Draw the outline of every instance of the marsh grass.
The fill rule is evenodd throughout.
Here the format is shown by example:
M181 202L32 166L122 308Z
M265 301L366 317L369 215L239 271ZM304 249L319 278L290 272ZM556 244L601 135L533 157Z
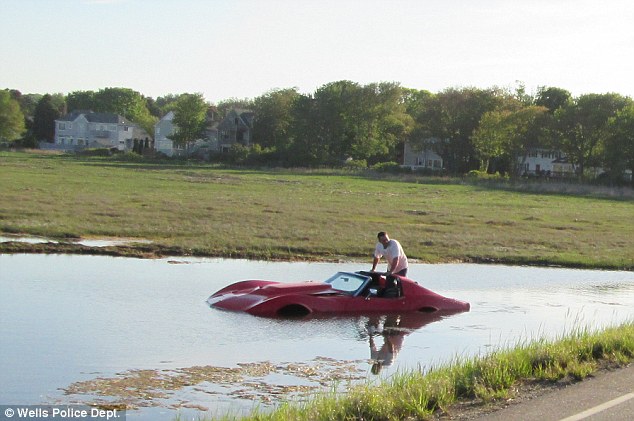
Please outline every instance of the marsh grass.
M462 261L634 269L632 254L634 247L634 200L626 196L615 198L601 195L524 191L485 185L466 184L462 180L425 177L408 174L399 176L341 170L229 169L207 164L148 162L136 159L42 154L0 151L0 232L61 238L126 237L152 240L154 245L136 248L139 252L160 254L166 250L179 254L270 259L367 259L378 231L385 230L402 243L410 258L428 262Z
M318 395L305 402L286 403L270 412L258 410L246 417L225 416L219 419L266 420L382 420L429 419L437 413L451 411L451 407L459 401L474 401L484 404L513 396L520 385L525 383L549 384L581 380L591 375L601 368L623 366L634 360L634 322L630 322L603 330L579 329L554 339L541 339L498 350L488 355L469 358L456 357L452 362L429 369L398 373L376 385L354 385L344 395L333 392Z

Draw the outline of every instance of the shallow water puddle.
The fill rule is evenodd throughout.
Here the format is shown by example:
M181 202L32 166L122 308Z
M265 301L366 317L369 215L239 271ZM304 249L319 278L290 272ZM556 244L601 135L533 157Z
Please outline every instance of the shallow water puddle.
M448 317L416 320L411 329L397 330L388 336L395 352L385 357L381 370L376 370L373 358L380 354L387 338L383 334L386 322L361 315L292 320L270 319L209 308L205 300L218 289L244 279L264 279L285 282L328 279L334 272L368 270L370 263L333 263L273 262L173 257L162 259L140 259L100 256L0 254L0 372L3 378L0 401L8 403L41 404L95 403L103 406L126 405L128 421L172 420L178 415L195 419L208 409L212 416L249 412L254 406L265 409L285 400L302 399L322 390L375 381L399 371L424 369L453 360L457 356L468 357L529 340L554 337L584 327L598 328L631 320L634 303L634 272L623 272L457 264L437 265L411 264L409 276L434 292L471 302L471 311Z

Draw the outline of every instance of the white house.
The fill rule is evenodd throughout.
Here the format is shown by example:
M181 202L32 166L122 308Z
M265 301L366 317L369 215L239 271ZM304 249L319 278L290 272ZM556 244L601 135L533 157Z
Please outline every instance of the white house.
M429 148L415 146L408 142L404 143L403 158L403 165L415 169L428 169L436 171L443 169L443 160L441 156ZM430 141L428 143L432 143L435 141Z
M548 149L538 148L530 148L524 156L518 157L519 171L519 175L544 175L564 177L574 174L575 168L561 152Z
M108 113L97 113L90 111L77 110L67 114L59 119L55 120L55 134L54 143L56 149L73 150L88 148L101 148L116 149L124 151L133 149L135 139L149 142L149 135L136 124L119 115Z
M196 154L200 150L205 149L214 150L218 149L217 133L218 133L217 127L218 123L213 121L213 113L208 113L207 120L207 127L204 134L204 138L198 140L186 151L184 147L176 145L170 138L176 132L178 128L173 122L174 116L174 112L170 111L155 124L155 150L169 156L180 156Z
M174 142L169 137L175 133L176 129L173 123L174 111L170 111L155 124L155 129L154 133L155 139L155 150L168 156L179 155L180 149L174 149Z

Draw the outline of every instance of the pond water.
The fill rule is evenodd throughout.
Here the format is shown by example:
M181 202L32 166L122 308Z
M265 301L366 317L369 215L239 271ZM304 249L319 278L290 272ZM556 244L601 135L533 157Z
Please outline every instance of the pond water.
M413 264L408 276L438 293L470 302L472 311L439 318L403 318L395 336L382 335L382 328L394 321L383 318L375 320L365 316L278 320L210 309L204 300L212 293L230 283L246 279L265 279L286 282L302 280L324 280L337 271L368 270L370 263L277 263L257 261L190 258L171 258L152 260L92 256L44 255L0 255L0 371L1 375L0 404L55 404L125 402L136 408L127 412L130 420L172 420L178 414L184 419L246 411L256 406L267 408L285 398L290 399L332 387L333 382L373 381L403 369L429 367L460 357L472 356L532 339L556 337L581 327L600 328L634 318L634 273L628 272L456 264L431 265ZM396 347L378 373L371 358L385 350L386 339Z

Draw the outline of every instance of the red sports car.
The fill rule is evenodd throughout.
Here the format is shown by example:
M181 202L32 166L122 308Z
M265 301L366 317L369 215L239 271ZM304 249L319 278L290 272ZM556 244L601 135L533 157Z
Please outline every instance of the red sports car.
M304 316L310 314L374 313L425 312L455 312L468 311L470 307L469 303L439 295L419 285L409 278L398 276L386 276L380 273L359 271L361 272L339 272L323 282L310 281L294 283L284 283L260 280L252 280L237 282L218 291L209 297L207 301L211 307L235 311L241 311L260 316Z

